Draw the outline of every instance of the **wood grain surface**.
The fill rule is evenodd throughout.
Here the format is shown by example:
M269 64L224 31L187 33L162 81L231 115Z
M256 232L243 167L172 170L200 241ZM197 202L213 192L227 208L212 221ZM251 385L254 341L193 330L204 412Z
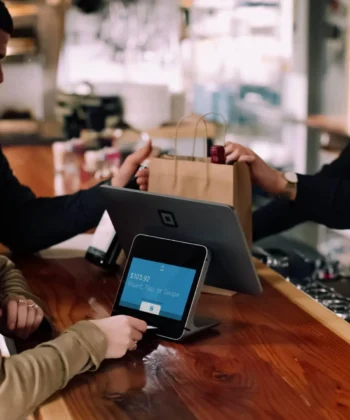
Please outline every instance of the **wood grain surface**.
M258 266L265 292L259 297L236 295L232 297L202 295L199 305L199 313L220 319L222 323L218 330L183 343L161 341L150 336L140 343L139 350L118 361L105 363L98 372L85 374L72 380L67 387L34 413L34 418L42 420L99 420L120 419L124 420L182 419L224 420L229 419L265 420L278 419L332 419L350 419L350 344L336 331L332 331L321 320L334 316L265 267ZM61 331L68 326L92 315L87 301L91 296L110 309L119 283L118 278L109 276L82 259L46 260L35 257L14 257L15 262L24 273L34 292L47 302L57 327ZM52 165L49 148L16 148L5 150L18 177L41 195L52 195ZM342 325L344 334L350 330L346 322L336 319ZM314 313L314 304L318 310Z
M181 344L157 340L150 336L140 343L139 350L120 361L105 363L97 373L85 374L75 379L47 405L39 409L40 419L102 419L239 419L350 419L350 345L277 291L269 283L268 276L278 276L269 270L265 270L262 277L264 291L261 297L237 295L233 297L202 295L199 306L200 314L218 318L223 322L218 330ZM31 257L14 260L24 273L34 292L47 302L59 330L92 315L87 302L90 297L94 297L107 308L111 307L119 283L117 278L108 276L82 259L61 260L47 260Z

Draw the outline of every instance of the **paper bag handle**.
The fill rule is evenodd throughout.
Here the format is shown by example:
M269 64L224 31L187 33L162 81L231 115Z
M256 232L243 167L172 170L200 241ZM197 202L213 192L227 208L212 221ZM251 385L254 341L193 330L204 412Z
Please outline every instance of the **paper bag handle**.
M198 128L200 122L203 122L205 127L206 143L208 138L208 132L207 123L204 118L204 116L198 118L195 130L195 135L193 143L193 150L192 157L194 160L194 154L196 139ZM177 123L175 135L175 159L177 158L178 152L178 134L180 126L186 119L193 118L193 115L189 115L180 119L178 123ZM206 156L207 155L206 144L204 144L204 156Z
M207 146L208 132L207 123L204 118L205 117L200 117L197 122L196 127L195 135L193 143L193 151L192 158L194 161L194 148L195 146L197 133L200 122L203 122L205 127L205 133L206 139L204 142L204 153L206 165L206 181L208 186L209 180L209 161L207 158ZM178 170L178 133L180 125L182 124L184 120L191 118L193 118L193 115L188 115L190 116L183 117L178 123L176 127L175 140L175 154L174 158L175 170L174 185L175 187Z
M193 150L192 154L194 157L195 149L195 144L197 137L197 135L198 127L201 121L204 121L206 125L205 118L206 117L210 115L216 115L223 119L224 125L224 145L225 143L226 136L227 134L227 128L228 124L224 117L223 118L222 114L214 112L209 112L200 117L200 118L197 122L195 129L195 135L194 139Z

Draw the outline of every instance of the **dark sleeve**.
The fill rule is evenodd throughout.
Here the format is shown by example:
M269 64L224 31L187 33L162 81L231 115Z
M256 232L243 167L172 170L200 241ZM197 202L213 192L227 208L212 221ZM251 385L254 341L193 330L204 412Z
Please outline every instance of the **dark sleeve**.
M299 175L298 190L296 199L293 204L295 212L304 214L307 219L326 226L333 229L350 229L350 179L345 179L331 178L320 176L315 176Z
M326 176L324 177L343 179L350 180L350 143L342 152L338 158L328 165L324 165L320 171L317 175Z
M307 220L307 216L302 207L297 209L292 201L280 199L282 200L275 200L268 204L256 210L253 214L253 240L254 242L264 238L281 232L289 229Z
M14 251L29 252L34 252L48 247L68 239L87 230L96 226L102 216L104 209L98 186L72 195L52 198L36 198L30 189L20 184L13 174L4 155L0 151L0 191L2 202L0 208L0 241Z
M289 229L308 220L312 220L330 226L329 223L319 221L316 216L322 216L322 220L326 219L322 209L314 209L310 212L310 207L314 201L313 198L318 198L318 190L316 186L314 191L312 185L319 186L329 178L329 189L337 182L331 182L332 179L341 180L350 180L350 144L343 151L339 157L330 164L323 166L319 173L313 176L308 176L307 180L303 181L303 177L299 176L298 192L300 187L302 191L307 187L309 196L305 197L298 193L297 199L298 203L291 202L286 200L275 200L267 205L260 208L253 213L253 240L256 241L263 238ZM331 191L328 191L328 197L332 196ZM305 183L305 188L303 188L303 183ZM313 179L313 181L308 180Z

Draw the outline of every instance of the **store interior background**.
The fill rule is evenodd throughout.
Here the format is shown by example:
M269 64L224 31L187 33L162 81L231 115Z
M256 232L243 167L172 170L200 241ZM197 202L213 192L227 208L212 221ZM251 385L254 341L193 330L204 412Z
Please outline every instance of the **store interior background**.
M64 128L64 110L59 98L92 93L101 97L120 97L123 104L124 120L141 133L166 124L173 124L192 112L202 115L213 111L222 115L227 123L226 139L246 143L276 168L304 173L314 173L325 163L335 159L347 140L340 136L330 135L307 127L308 117L315 115L336 116L350 122L349 68L350 39L347 29L350 14L346 0L267 0L263 1L223 0L167 0L109 1L94 13L85 13L63 0L32 1L14 0L7 2L15 21L16 30L10 44L8 57L4 63L5 82L1 88L0 103L0 141L5 145L49 143L68 136ZM308 223L281 236L308 244L314 249L350 265L350 233L334 231ZM220 134L214 141L223 142L224 129L221 116L213 115L207 118L218 124ZM173 148L173 139L154 138L155 145L169 150ZM193 138L182 138L181 153L188 153L192 146ZM255 190L254 206L261 205L269 199ZM203 148L197 141L196 154L201 156Z

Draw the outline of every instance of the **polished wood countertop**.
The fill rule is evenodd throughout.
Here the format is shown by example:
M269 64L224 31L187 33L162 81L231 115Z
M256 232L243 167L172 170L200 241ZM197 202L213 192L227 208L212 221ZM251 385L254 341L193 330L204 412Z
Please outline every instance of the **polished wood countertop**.
M301 292L270 269L258 263L257 267L264 289L262 296L256 297L237 295L232 297L203 294L199 304L199 313L219 319L222 323L217 330L184 343L173 343L149 337L140 343L139 350L118 361L105 362L98 372L85 374L72 380L64 390L58 393L35 413L34 418L48 420L171 419L267 419L350 419L350 326L345 322ZM24 273L34 292L47 302L57 328L61 331L72 324L91 315L88 299L94 297L107 308L111 307L119 282L118 277L108 275L81 258L63 259L44 259L37 257L14 257L14 261ZM49 147L16 147L4 149L19 180L30 185L38 195L53 195L52 161Z
M231 297L202 295L199 305L199 313L219 319L223 323L217 330L183 343L174 343L149 337L139 344L139 350L128 354L123 360L105 363L97 373L88 373L73 379L66 388L38 410L39 420L169 419L218 419L348 419L350 412L350 327L335 315L313 301L270 270L259 264L259 271L264 289L261 297L238 295ZM119 282L118 278L106 274L80 258L56 260L30 257L14 260L24 273L35 293L47 302L59 331L91 315L87 299L94 297L107 308L111 307Z

